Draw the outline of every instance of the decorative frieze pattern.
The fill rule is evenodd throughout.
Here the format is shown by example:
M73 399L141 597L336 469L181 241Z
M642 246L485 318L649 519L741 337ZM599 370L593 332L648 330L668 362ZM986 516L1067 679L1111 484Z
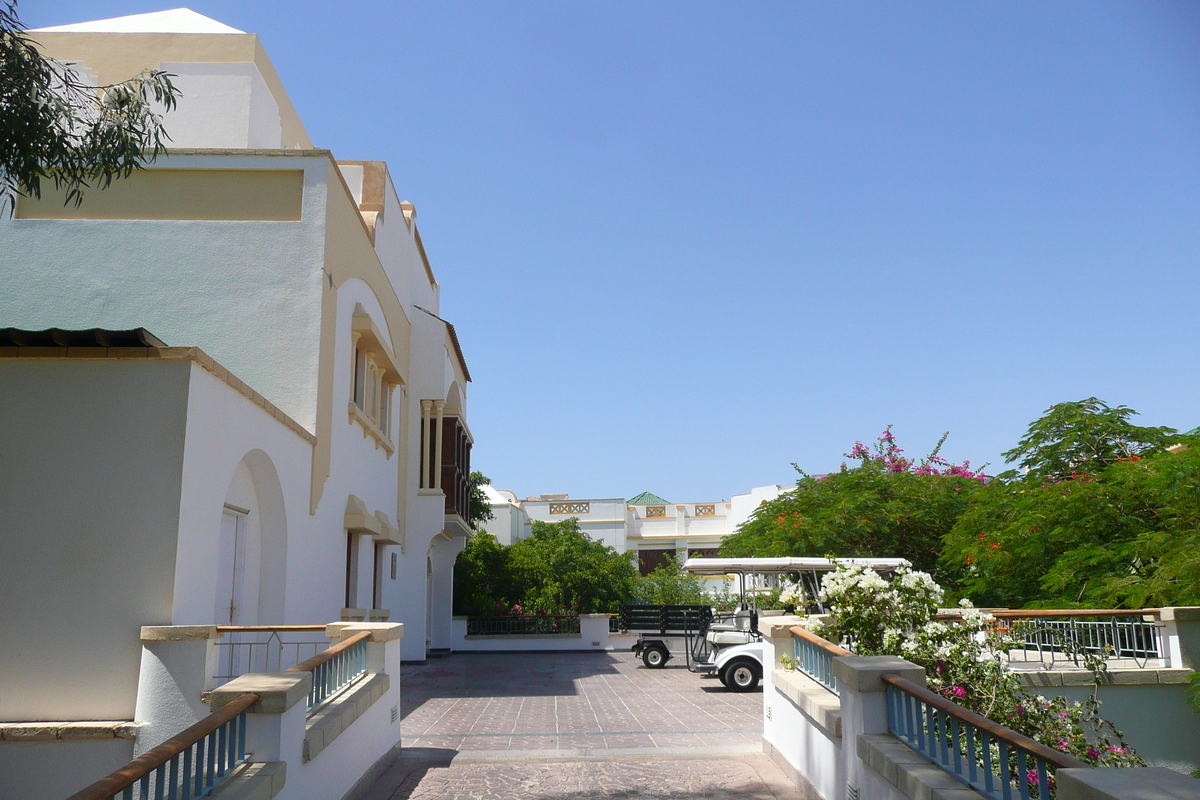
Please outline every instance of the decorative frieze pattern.
M552 515L573 515L590 513L590 502L552 502L549 506L549 513Z

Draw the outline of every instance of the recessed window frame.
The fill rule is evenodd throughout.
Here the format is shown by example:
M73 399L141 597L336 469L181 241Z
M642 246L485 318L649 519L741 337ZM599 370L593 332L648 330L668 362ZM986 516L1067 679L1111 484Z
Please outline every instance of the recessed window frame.
M349 420L362 425L364 436L373 436L377 447L382 447L390 458L395 449L391 437L395 407L395 389L403 386L403 379L383 335L375 325L368 313L358 303L352 318L352 360L348 410Z

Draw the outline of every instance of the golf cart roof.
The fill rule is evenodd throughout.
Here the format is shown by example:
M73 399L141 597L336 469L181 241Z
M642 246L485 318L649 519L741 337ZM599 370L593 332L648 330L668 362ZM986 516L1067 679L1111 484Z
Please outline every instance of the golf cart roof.
M778 558L688 558L682 569L691 573L705 575L722 575L740 573L772 575L804 571L831 571L836 569L837 564L829 559L821 558L782 557ZM894 571L904 560L897 558L848 558L841 561L868 565L880 572Z

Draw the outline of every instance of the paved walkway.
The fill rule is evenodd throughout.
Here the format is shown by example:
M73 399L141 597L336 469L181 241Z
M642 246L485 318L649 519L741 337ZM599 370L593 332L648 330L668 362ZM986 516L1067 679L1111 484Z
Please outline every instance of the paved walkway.
M781 800L799 796L793 786L761 752L762 692L731 693L715 680L700 678L679 665L650 671L628 653L458 654L407 669L402 677L402 751L361 800L432 800L446 798L477 798L481 800L588 798L623 800L694 797Z

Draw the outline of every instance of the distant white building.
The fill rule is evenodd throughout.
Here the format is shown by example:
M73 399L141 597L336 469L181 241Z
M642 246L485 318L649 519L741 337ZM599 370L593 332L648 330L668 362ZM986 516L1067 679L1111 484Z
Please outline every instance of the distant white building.
M650 492L644 492L628 500L620 498L574 499L565 494L548 494L519 500L514 492L484 486L494 518L482 526L504 544L510 544L530 535L534 521L555 522L573 517L578 519L581 531L621 552L637 552L640 572L646 575L667 559L714 555L722 540L747 520L758 506L779 496L785 489L777 484L755 488L746 493L734 495L731 500L706 503L672 503Z

